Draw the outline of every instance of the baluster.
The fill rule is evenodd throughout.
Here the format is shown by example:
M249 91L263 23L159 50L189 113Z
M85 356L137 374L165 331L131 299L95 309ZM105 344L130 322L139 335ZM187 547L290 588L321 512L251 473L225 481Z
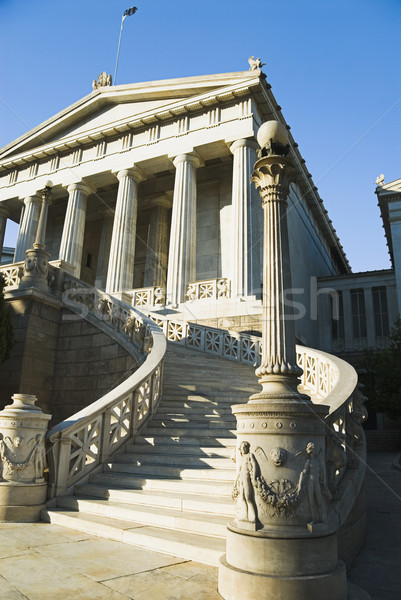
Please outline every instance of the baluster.
M111 448L110 442L111 426L112 407L107 407L102 416L101 425L101 430L99 436L100 440L99 456L100 462L106 461L109 457Z

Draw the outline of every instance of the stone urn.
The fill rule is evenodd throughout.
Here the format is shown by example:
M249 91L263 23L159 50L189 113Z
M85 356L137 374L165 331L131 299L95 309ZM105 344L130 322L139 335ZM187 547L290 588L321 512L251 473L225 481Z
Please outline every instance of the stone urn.
M40 511L46 499L47 489L47 484L45 480L46 454L44 438L51 415L43 413L39 407L35 407L36 395L16 394L12 396L13 404L6 406L0 413L0 522L33 522L39 520Z

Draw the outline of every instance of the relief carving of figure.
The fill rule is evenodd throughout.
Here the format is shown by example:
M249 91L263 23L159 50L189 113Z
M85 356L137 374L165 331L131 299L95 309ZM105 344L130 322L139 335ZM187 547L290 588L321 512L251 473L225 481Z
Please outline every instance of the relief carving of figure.
M257 509L255 499L254 486L256 486L256 480L259 475L259 467L254 455L250 450L250 444L246 441L242 441L239 447L240 458L239 462L238 475L234 485L233 495L233 499L237 501L237 509L236 516L238 520L256 523L257 519Z
M301 497L305 493L307 498L313 523L324 522L327 520L327 499L331 499L332 497L327 485L326 474L323 462L316 454L315 446L313 442L309 442L306 447L307 458L299 478L298 488L298 492Z
M36 442L32 452L34 463L35 475L35 479L39 480L43 479L46 466L46 453L43 434L39 434L35 436Z

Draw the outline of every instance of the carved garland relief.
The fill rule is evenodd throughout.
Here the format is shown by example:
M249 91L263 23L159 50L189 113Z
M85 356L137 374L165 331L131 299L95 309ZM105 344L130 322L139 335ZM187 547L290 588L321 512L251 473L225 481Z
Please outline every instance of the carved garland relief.
M296 515L299 504L305 500L308 504L312 524L326 522L328 501L333 498L327 483L325 464L316 450L313 442L308 442L305 449L296 453L296 457L301 457L305 459L299 470L298 483L279 477L267 483L259 463L270 462L277 468L283 467L289 455L285 449L278 447L272 449L268 458L262 448L258 447L252 453L249 441L242 441L239 447L239 454L237 476L232 494L233 499L237 502L236 519L238 523L248 523L259 529L262 516L291 518Z

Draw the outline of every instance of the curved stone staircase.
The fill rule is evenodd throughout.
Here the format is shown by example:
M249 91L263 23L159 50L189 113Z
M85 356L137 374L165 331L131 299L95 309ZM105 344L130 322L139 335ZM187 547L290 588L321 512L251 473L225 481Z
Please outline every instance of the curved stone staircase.
M233 404L245 402L258 388L253 365L258 364L262 339L250 335L154 316L150 319L135 309L71 276L56 265L51 265L53 286L49 293L58 302L101 330L133 355L142 357L139 368L115 388L78 412L53 427L47 434L49 473L49 502L42 513L43 520L215 566L225 548L226 525L235 512L231 492L236 474L235 464L231 459L236 444L235 421L230 410ZM333 501L329 516L330 526L339 532L340 548L344 539L352 541L348 554L351 558L359 550L364 530L363 504L358 500L363 490L366 460L366 440L361 426L366 414L354 369L335 356L297 345L297 363L303 370L302 385L315 404L328 404L326 447L327 468L331 468ZM8 290L18 290L18 264L1 268ZM166 353L166 339L171 342Z
M216 566L219 558L225 550L226 524L235 511L231 493L235 477L235 464L232 460L236 442L235 431L236 424L230 408L232 404L245 402L259 387L252 367L188 349L170 343L165 358L163 394L156 414L143 431L109 462L103 466L103 471L91 475L88 482L75 487L75 494L57 497L57 506L43 510L42 518L50 522Z

